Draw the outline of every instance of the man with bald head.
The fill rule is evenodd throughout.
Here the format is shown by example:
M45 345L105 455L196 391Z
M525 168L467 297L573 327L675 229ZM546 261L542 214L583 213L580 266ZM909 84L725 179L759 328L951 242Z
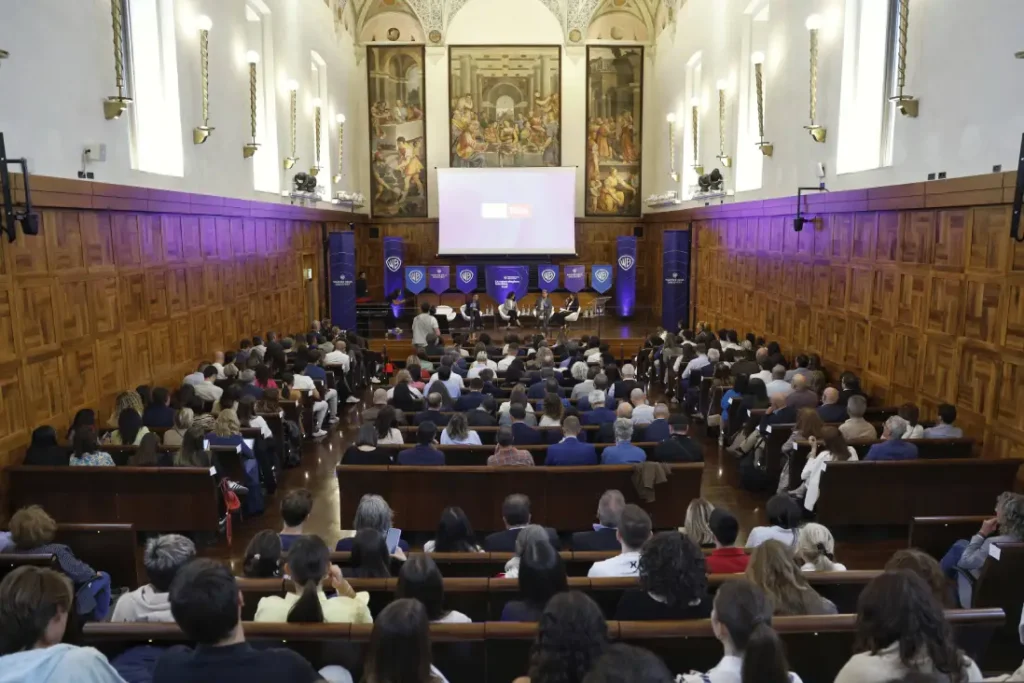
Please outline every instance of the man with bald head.
M597 443L609 444L615 442L614 422L605 422L601 424L597 433ZM624 419L629 420L632 424L633 407L629 402L621 402L615 410L616 419Z
M647 403L645 392L640 388L634 388L631 393L629 399L633 407L631 419L634 425L648 424L654 421L654 408Z
M816 408L818 404L818 398L817 394L808 388L808 382L806 377L802 375L795 375L792 383L794 391L786 397L786 405L797 409L804 408Z
M780 394L786 396L793 391L793 387L789 382L785 380L786 368L782 365L775 365L772 370L772 380L766 384L766 390L769 397Z
M798 408L786 406L787 395L779 394L770 397L770 405L759 424L759 428L762 434L766 434L768 426L776 424L791 424L796 422Z
M829 387L824 390L822 397L822 405L818 407L817 411L823 422L830 423L843 423L847 418L847 412L846 407L839 403L839 391L833 387Z

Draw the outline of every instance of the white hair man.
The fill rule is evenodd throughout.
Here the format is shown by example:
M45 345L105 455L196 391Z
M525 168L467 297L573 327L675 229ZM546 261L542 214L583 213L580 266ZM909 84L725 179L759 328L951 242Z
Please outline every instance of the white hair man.
M116 602L111 619L112 622L153 622L174 623L169 598L170 585L178 571L196 557L196 550L193 541L183 536L174 533L149 539L144 550L143 561L150 583L124 595Z
M864 460L869 461L915 460L918 456L917 447L912 441L902 439L911 426L906 420L898 416L891 416L886 420L882 435L883 442L873 445L869 450Z
M631 464L646 461L646 455L644 451L630 442L633 432L633 423L628 417L620 417L615 420L613 429L616 445L607 447L601 453L601 464L607 465L620 464ZM630 404L622 404L627 406Z
M633 425L650 424L655 419L653 406L648 404L645 392L640 387L632 390L630 397L630 402L633 407L632 421Z

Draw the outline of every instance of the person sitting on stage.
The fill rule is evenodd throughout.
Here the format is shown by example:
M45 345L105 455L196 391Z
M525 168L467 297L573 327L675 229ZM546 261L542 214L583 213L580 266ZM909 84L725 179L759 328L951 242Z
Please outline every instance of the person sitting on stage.
M543 330L547 332L548 328L553 312L553 304L548 294L547 290L541 290L541 296L537 303L537 316Z
M482 326L481 319L481 314L479 298L479 294L474 293L471 298L465 305L465 314L469 319L470 329L471 331Z
M401 308L405 303L402 288L398 288L387 297L387 318L388 332L395 334L402 332L399 326L399 317L401 313Z
M550 324L554 326L563 328L567 327L567 318L574 313L578 312L580 307L578 296L574 293L570 292L564 303L563 308L558 312L553 315Z
M505 315L508 319L507 329L512 326L521 327L523 326L519 323L516 300L516 296L514 292L509 292L504 302L501 307Z

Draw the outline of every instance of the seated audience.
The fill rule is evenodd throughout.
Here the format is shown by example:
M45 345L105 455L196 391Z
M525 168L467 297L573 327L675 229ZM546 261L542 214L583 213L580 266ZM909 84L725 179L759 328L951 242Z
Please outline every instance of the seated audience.
M483 552L482 548L475 542L475 536L470 521L461 507L449 506L443 511L439 521L435 538L426 542L423 548L424 553L437 552Z
M786 405L797 409L806 408L816 409L818 405L818 395L808 387L808 378L802 375L796 375L793 379L792 383L793 391L786 398Z
M462 412L473 410L479 407L486 397L486 393L483 393L484 381L481 377L475 377L469 381L469 391L461 394L455 405L456 410Z
M847 404L850 398L857 395L867 398L861 389L859 378L853 372L843 372L840 378L841 389L840 394L840 403Z
M770 399L774 396L779 395L786 397L794 391L794 387L785 379L786 371L784 365L775 365L772 369L772 379L766 383L766 391Z
M191 426L194 419L194 412L192 408L186 407L180 407L175 414L173 426L163 433L163 445L166 447L181 447L185 433Z
M379 412L374 423L376 431L378 445L399 445L404 444L403 436L401 431L398 427L396 411L390 406L384 406Z
M68 441L73 441L74 435L79 428L88 427L95 428L96 424L95 413L92 409L82 409L76 412L71 425L66 436Z
M615 446L606 447L601 453L601 464L608 465L644 462L647 454L640 448L630 443L632 437L633 425L629 419L619 417L614 423Z
M139 394L135 391L126 391L118 394L115 400L115 407L107 423L108 426L115 428L118 426L118 419L121 412L127 409L133 410L141 416L145 406Z
M690 421L684 413L678 413L669 418L670 435L666 438L662 439L654 449L652 460L660 462L704 462L702 446L689 436ZM647 427L644 438L648 441L660 439L651 439L651 431L661 420L659 419Z
M864 459L866 461L894 461L914 459L918 457L917 446L903 438L910 426L904 418L897 416L892 416L886 420L881 438L885 441L872 445Z
M443 413L443 398L441 394L435 391L427 395L426 404L426 409L417 413L413 419L413 424L417 426L423 422L428 420L433 422L437 425L446 425L450 417Z
M585 593L573 591L557 594L549 601L540 618L536 637L530 652L528 675L517 679L512 683L582 683L595 663L608 648L608 631L606 622L599 606Z
M158 441L157 436L153 433L149 433L144 436L133 454L127 459L126 464L129 467L168 467L173 466L173 455L165 452L158 452Z
M312 682L323 678L305 659L292 650L281 648L256 648L246 642L241 621L242 596L236 581L224 564L208 559L198 559L180 569L170 587L170 600L172 615L188 641L196 643L195 649L181 645L172 647L161 656L153 673L153 683L220 683L226 680L241 680L250 683L269 683L281 681Z
M635 367L628 363L622 366L622 376L621 380L614 382L608 391L608 398L618 397L621 401L628 401L630 397L632 390L640 386L635 377Z
M535 465L534 458L530 452L515 448L515 442L512 428L503 426L499 428L496 437L496 448L494 453L487 458L487 466L526 466L531 467Z
M579 420L576 416L570 415L564 419L562 426L563 438L559 442L548 446L545 461L545 466L572 466L595 465L599 462L595 447L591 444L580 441L578 437L582 430Z
M634 425L648 425L655 420L654 407L648 404L645 392L640 388L632 389L629 400L633 407L632 421Z
M370 424L374 423L381 409L388 405L388 398L387 391L383 388L376 388L372 395L372 405L361 412L361 422L364 424ZM406 422L404 413L400 410L396 409L396 419L401 425Z
M765 509L769 525L756 527L749 532L746 548L754 548L768 540L775 540L790 548L796 548L796 531L802 519L802 513L798 504L789 495L776 495L768 500Z
M699 548L688 538L673 530L656 534L645 543L641 551L639 566L639 587L627 589L620 600L615 612L615 619L621 621L682 620L708 618L711 614L711 600L707 592L707 580L704 557Z
M836 676L835 683L858 683L900 680L913 673L942 675L941 681L982 681L982 676L976 664L957 648L953 631L943 613L942 606L933 596L927 584L918 575L906 570L886 571L872 580L865 588L858 601L856 628L856 643L861 652L853 655Z
M907 439L918 439L923 438L924 428L919 422L920 411L916 404L908 402L900 406L897 413L902 418L907 421L908 425L907 431L902 438Z
M160 387L156 387L152 392L150 402L146 407L143 413L142 418L143 424L147 427L152 428L156 427L163 428L168 428L172 427L175 414L174 410L170 405L170 393L167 389Z
M714 507L710 502L702 498L697 498L690 501L687 508L682 533L688 537L697 545L703 549L716 547L715 537L710 526L710 520Z
M531 522L530 500L525 494L511 494L504 499L502 506L502 518L507 530L490 534L484 540L483 547L486 552L515 552L516 538L520 533ZM550 541L555 548L559 548L558 534L554 529L546 528Z
M202 400L206 402L217 403L220 399L223 393L223 389L215 385L218 372L216 368L211 364L205 367L202 371L204 380L194 383L195 389L195 395Z
M680 676L679 683L742 683L758 681L777 683L801 683L801 678L789 670L784 644L779 636L772 628L773 606L765 592L748 580L732 580L724 583L717 591L711 616L713 633L723 646L724 656L717 665L705 674L692 673Z
M796 561L801 565L800 570L805 571L846 571L846 566L834 560L835 544L833 536L827 527L816 523L807 523L799 530L795 556Z
M924 429L923 438L935 439L938 438L962 438L963 434L960 428L953 426L957 416L956 407L950 404L945 403L938 405L938 421L934 426Z
M519 404L513 403L507 414L510 419L509 423L515 442L520 445L538 445L544 443L544 435L536 429L529 425L527 421L529 416L523 405Z
M282 547L280 536L272 530L265 529L258 532L251 540L246 548L243 565L243 577L248 578L281 578L281 570Z
M419 424L417 430L415 447L400 451L396 459L396 464L421 466L430 465L444 465L444 456L442 452L434 448L436 433L437 429L434 423L428 420Z
M866 440L874 440L878 438L877 429L863 418L867 408L867 402L865 397L859 394L850 396L848 401L844 403L840 397L840 404L845 405L849 418L838 428L847 441Z
M652 522L648 514L636 504L628 504L623 509L616 532L616 538L620 544L620 554L606 560L595 562L589 570L587 576L591 578L606 577L638 576L641 546L651 537Z
M12 515L9 526L15 554L33 554L54 555L61 571L71 579L77 588L97 577L97 571L87 564L76 558L70 548L66 545L54 542L57 530L57 523L39 505L31 505L20 509Z
M809 368L809 359L807 355L801 354L795 357L796 369L788 370L784 379L788 382L792 382L793 377L798 374L802 375L809 376L811 372Z
M467 422L470 427L493 427L498 426L498 421L494 415L496 407L495 400L492 395L485 395L484 399L476 409L471 410L466 413Z
M593 440L596 443L614 443L616 439L615 430L615 421L622 419L627 420L632 427L632 417L633 407L629 402L624 401L618 404L614 412L616 418L611 421L601 423L598 427L597 433Z
M254 619L257 622L305 623L371 623L372 619L369 609L369 592L356 593L342 576L340 568L330 563L328 548L320 537L311 535L297 537L288 553L283 573L291 579L297 592L290 592L283 596L268 596L259 601ZM327 598L320 585L326 580L337 593L337 597Z
M21 566L8 573L0 583L0 681L7 683L62 683L67 682L110 683L125 683L100 651L90 647L80 647L63 642L69 616L74 606L74 590L67 577L50 569L32 566Z
M539 621L544 608L552 597L559 593L567 591L567 578L564 564L558 552L543 536L531 538L520 554L520 560L518 568L518 580L521 599L509 601L503 608L500 620L510 622L534 622Z
M58 444L56 431L48 424L34 429L31 436L31 441L22 464L32 466L67 466L69 462L69 452L67 448Z
M662 659L648 650L638 647L627 645L621 642L610 645L603 655L594 662L589 672L583 679L583 683L675 683L676 679L670 672Z
M447 679L432 663L432 650L430 634L430 621L427 611L421 601L407 598L395 600L382 610L374 624L364 665L363 682L368 683L448 683Z
M539 422L539 427L559 427L564 413L564 406L560 397L554 393L548 393L544 396L543 405L543 413Z
M481 445L481 440L477 432L469 429L468 421L465 414L461 413L455 413L450 419L446 427L442 430L440 439L441 445Z
M945 608L950 608L957 604L951 584L945 575L938 561L923 551L915 548L910 548L896 551L883 568L887 571L900 570L907 570L917 575L924 580L937 602Z
M801 474L801 485L789 493L794 497L802 500L804 508L809 512L813 511L820 494L820 482L822 474L826 471L828 462L858 461L857 451L848 445L841 432L833 427L825 427L822 431L823 446L813 435L808 439L811 444L811 450Z
M111 619L112 622L160 622L173 623L174 619L171 613L169 593L170 586L178 571L194 559L196 554L196 549L192 540L176 533L151 538L147 541L143 556L143 562L149 583L121 596L115 605Z
M360 426L356 438L355 443L348 448L343 455L341 463L345 465L371 465L384 466L392 464L390 455L386 449L378 448L377 432L374 424L365 423Z
M661 442L669 438L671 434L670 420L671 416L669 406L663 403L658 403L653 408L653 420L644 426L640 440L650 442ZM634 409L633 423L638 424L636 418L636 410Z
M763 590L774 606L774 615L781 616L836 614L837 610L835 604L819 595L810 585L794 560L791 548L775 540L769 540L753 549L745 574L747 578Z
M847 407L839 403L839 391L833 387L827 387L822 394L822 403L817 409L818 415L824 423L841 423L847 420Z
M542 526L533 524L529 524L524 527L520 533L516 536L513 555L506 563L501 574L499 574L499 578L506 578L511 579L518 578L522 555L526 548L534 541L540 541L551 542L546 529Z
M604 391L596 389L588 394L589 411L583 413L583 424L590 425L597 425L612 422L616 419L616 414L614 410L606 407L606 395Z
M274 435L264 417L256 413L256 399L251 396L243 396L238 401L236 409L237 415L242 428L259 429L261 437L269 444Z
M444 596L443 577L436 564L429 554L419 553L409 557L400 570L395 595L396 599L410 598L420 601L426 610L427 616L431 623L471 623L471 619L461 612L444 609Z
M290 490L281 502L280 510L283 522L283 528L279 535L281 539L282 550L287 553L295 541L303 535L303 524L311 513L313 505L313 494L305 488Z
M749 556L744 549L735 547L739 531L739 525L737 519L727 511L722 508L717 508L712 511L709 522L715 541L715 549L705 558L708 573L744 573L749 563Z
M69 459L70 466L115 466L113 459L109 454L100 450L100 447L94 427L84 427L77 430L74 435L72 453Z
M617 529L625 503L623 495L620 491L612 489L604 492L599 500L596 514L599 523L593 525L593 531L575 532L572 536L572 548L576 551L604 551L619 550L621 546L617 533Z
M969 541L961 539L955 542L941 560L941 566L947 577L957 580L959 601L961 606L968 609L972 604L972 591L974 580L977 579L994 544L1009 543L1019 543L1024 541L1024 495L1004 491L997 499L995 507L995 517L985 520L977 533Z

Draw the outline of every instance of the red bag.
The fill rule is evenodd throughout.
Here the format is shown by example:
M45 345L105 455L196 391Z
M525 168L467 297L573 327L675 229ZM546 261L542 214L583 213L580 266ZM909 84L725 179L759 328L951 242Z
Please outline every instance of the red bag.
M228 485L228 478L223 478L220 483L220 487L223 497L227 513L225 525L226 538L230 547L232 540L232 519L233 513L241 509L241 505L240 500L235 492L230 489Z

